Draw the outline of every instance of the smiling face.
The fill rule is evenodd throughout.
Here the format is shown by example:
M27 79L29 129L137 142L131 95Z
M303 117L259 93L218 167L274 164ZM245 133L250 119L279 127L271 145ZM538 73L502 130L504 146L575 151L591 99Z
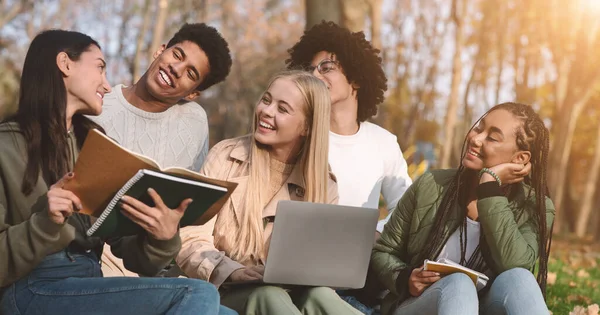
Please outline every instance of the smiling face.
M517 132L522 126L523 122L507 110L501 109L490 111L468 134L467 139L466 153L462 161L462 165L466 168L474 170L480 170L485 167L489 168L504 163L527 163L529 154L524 151L520 151L517 145Z
M304 138L307 134L306 117L305 111L306 107L302 93L297 86L291 79L283 77L275 80L264 94L256 107L255 111L257 124L255 128L254 136L257 142L278 149L289 149L290 152L296 148L300 147Z
M105 71L106 65L102 51L95 45L91 45L88 50L81 54L79 60L74 61L69 59L65 53L61 53L57 58L59 66L64 75L64 81L67 93L68 105L73 113L78 113L88 115L98 115L101 113L104 94L110 91L110 86L107 80Z
M311 66L315 68L312 73L322 81L325 83L330 93L332 107L336 104L352 98L356 98L356 91L348 81L339 62L337 60L335 55L326 51L322 51L315 54L311 62ZM326 66L321 68L321 73L317 68L319 64ZM329 63L326 61L332 61L335 63Z
M204 51L195 43L188 41L184 41L165 49L164 46L155 53L155 59L142 79L145 81L149 94L153 97L165 103L174 104L186 97L194 97L197 93L196 89L208 74L210 70L208 57Z

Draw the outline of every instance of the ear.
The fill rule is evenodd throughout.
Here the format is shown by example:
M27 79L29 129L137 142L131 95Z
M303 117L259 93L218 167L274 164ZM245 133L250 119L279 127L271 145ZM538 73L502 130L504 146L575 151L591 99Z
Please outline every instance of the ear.
M70 76L72 68L72 64L71 66L72 61L71 60L65 52L61 52L57 55L56 60L56 62L59 69L63 74L63 76L67 77Z
M511 161L512 163L523 164L523 165L529 163L530 159L531 159L531 155L530 151L519 151L514 154L512 159Z
M189 94L183 98L187 101L192 101L201 95L201 91L195 90Z
M166 49L166 45L164 44L163 43L153 55L153 59L155 59Z
M302 137L306 137L310 134L310 130L311 126L307 123L306 124L305 122L304 127L300 133L301 138Z
M358 90L360 87L361 86L357 83L351 83L351 85L354 90Z

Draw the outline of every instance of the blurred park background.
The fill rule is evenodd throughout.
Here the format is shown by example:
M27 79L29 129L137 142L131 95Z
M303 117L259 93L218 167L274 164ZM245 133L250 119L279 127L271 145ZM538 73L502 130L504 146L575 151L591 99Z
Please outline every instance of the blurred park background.
M431 168L457 167L463 138L474 120L495 104L507 101L516 101L532 105L543 117L551 132L551 150L549 160L550 193L557 208L557 217L554 228L556 243L552 254L549 305L555 314L582 313L597 314L597 308L573 309L577 305L587 306L600 301L600 274L598 268L600 228L600 127L600 0L129 0L125 1L57 0L0 0L0 120L15 111L17 104L20 72L29 42L39 31L50 28L74 29L89 34L101 43L108 62L108 75L111 85L134 82L143 73L159 45L166 42L184 22L205 22L217 28L229 42L234 61L232 71L226 81L206 91L198 100L209 114L211 145L225 138L242 135L248 131L253 107L268 79L274 72L284 67L287 51L300 37L304 29L324 19L335 21L355 31L364 31L375 46L380 49L388 79L387 97L373 121L396 134L410 166L411 176L416 177Z

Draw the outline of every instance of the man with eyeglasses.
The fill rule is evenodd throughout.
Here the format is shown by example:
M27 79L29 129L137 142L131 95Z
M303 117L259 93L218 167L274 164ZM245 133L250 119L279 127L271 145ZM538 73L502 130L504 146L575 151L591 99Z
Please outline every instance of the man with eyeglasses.
M289 51L290 57L286 62L288 68L305 68L323 81L329 90L332 104L331 108L329 162L337 179L339 195L339 204L360 207L379 208L379 199L382 194L389 211L388 216L378 222L375 233L376 241L401 197L412 183L407 171L407 164L399 147L396 136L379 126L366 121L377 113L377 106L383 102L387 79L383 70L379 50L374 48L366 39L363 32L353 32L334 23L323 21L304 33L300 40ZM370 287L378 282L368 277L364 291L340 292L341 297L364 314L377 314L376 310L359 302L355 297L361 297L361 301L373 306L378 304L379 289Z
M374 208L378 208L380 195L383 196L390 214L384 219L379 221L376 230L376 240L403 194L412 183L407 171L407 164L398 145L396 136L367 120L377 113L377 105L383 102L387 79L383 70L379 50L374 48L366 39L363 32L353 32L332 22L322 22L304 33L300 40L289 51L290 57L286 62L289 69L303 67L322 80L326 85L330 93L332 106L330 132L329 162L338 181L339 204L344 205Z

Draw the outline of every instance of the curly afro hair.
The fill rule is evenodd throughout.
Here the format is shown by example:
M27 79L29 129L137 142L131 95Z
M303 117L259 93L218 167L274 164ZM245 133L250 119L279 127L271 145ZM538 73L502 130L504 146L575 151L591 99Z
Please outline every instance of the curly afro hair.
M289 69L310 66L313 57L320 51L326 51L334 54L340 63L348 82L359 86L357 93L358 105L357 119L360 123L377 114L377 105L384 101L384 93L387 89L387 79L383 70L381 57L379 57L379 50L373 47L370 42L366 40L364 32L353 32L332 22L323 21L308 30L294 46L288 50L290 58L285 61Z
M203 23L190 24L186 23L180 29L170 40L167 45L167 48L184 41L189 41L198 45L206 54L208 58L210 66L210 71L208 75L196 89L202 91L224 80L229 74L232 63L229 47L226 41L216 29Z

